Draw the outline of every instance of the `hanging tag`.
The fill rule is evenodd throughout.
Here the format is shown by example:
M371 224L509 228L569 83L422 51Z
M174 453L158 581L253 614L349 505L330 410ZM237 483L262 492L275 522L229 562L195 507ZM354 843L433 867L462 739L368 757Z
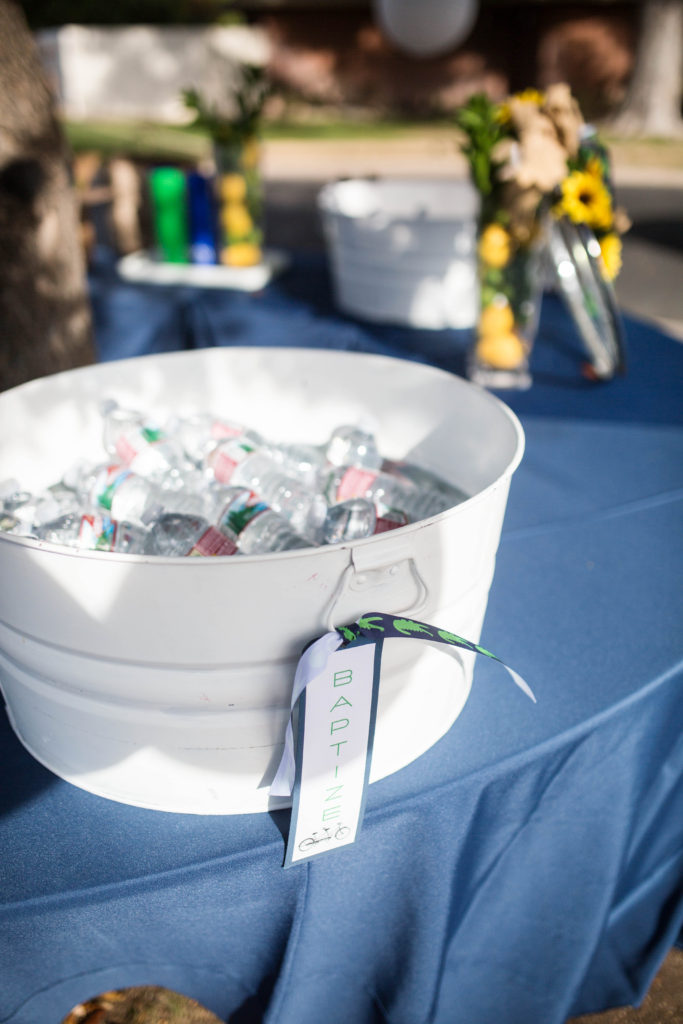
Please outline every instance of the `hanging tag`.
M420 621L379 613L368 613L353 623L323 635L306 648L297 667L291 701L292 712L286 733L282 758L269 792L272 796L292 796L292 812L284 868L355 841L362 822L371 763L379 688L382 647L386 638L413 638L470 651L498 662L506 669L517 686L535 703L535 697L525 680L490 651L454 633ZM292 718L297 717L296 741L295 745Z
M363 817L372 753L379 684L381 644L360 637L351 644L329 654L324 670L309 681L298 700L297 742L290 828L284 866L287 867L331 849L354 843Z

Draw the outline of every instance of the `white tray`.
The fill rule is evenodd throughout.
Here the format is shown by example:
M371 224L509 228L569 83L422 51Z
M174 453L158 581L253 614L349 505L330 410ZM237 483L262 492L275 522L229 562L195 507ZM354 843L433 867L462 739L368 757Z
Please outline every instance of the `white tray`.
M275 276L284 270L290 263L288 254L280 250L266 249L261 264L245 267L232 267L220 265L186 264L161 262L145 251L134 252L121 258L117 265L118 272L125 279L138 282L165 285L186 285L207 288L224 288L251 292L260 290Z

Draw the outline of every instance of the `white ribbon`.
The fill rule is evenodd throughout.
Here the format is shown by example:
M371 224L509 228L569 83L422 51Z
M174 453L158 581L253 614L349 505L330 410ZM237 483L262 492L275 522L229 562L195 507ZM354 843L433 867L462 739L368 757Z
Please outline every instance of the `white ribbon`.
M295 763L292 718L291 713L300 695L308 684L320 675L325 669L329 656L338 649L343 641L341 634L335 630L323 635L307 648L298 662L293 685L289 718L286 731L284 748L281 760L270 788L270 796L291 796L295 778Z
M339 648L343 641L341 634L334 630L323 635L309 646L300 658L296 669L292 692L289 718L286 731L284 747L280 763L270 787L270 796L288 797L292 794L296 770L292 721L292 712L300 695L309 683L313 681L324 672L330 655ZM495 659L505 668L517 686L536 704L536 697L526 681L516 672L496 657ZM449 649L447 645L438 645L446 654ZM454 653L456 648L451 647L449 652Z

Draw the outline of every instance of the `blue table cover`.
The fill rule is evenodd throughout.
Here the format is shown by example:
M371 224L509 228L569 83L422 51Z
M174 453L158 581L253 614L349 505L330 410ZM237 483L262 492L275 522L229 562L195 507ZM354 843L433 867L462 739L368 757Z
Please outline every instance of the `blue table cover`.
M547 294L532 365L534 385L527 393L500 393L523 421L527 450L512 487L481 641L527 678L539 700L535 706L514 687L500 666L480 658L469 700L450 732L415 763L371 786L359 842L288 870L281 868L289 813L213 817L153 812L98 798L58 779L24 752L3 716L0 725L0 1023L57 1024L74 1004L109 989L145 984L166 986L193 997L232 1024L562 1024L569 1016L640 1001L683 925L683 749L682 650L683 346L644 323L627 319L628 374L607 384L591 384L580 376L581 344L558 298ZM133 285L119 281L110 266L95 267L90 281L101 360L216 345L291 345L384 353L462 372L466 334L360 323L335 311L325 259L298 252L288 271L258 294Z

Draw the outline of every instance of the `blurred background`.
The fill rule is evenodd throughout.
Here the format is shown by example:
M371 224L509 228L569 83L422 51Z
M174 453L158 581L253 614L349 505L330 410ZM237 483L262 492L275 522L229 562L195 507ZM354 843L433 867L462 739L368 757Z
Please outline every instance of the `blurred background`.
M681 115L683 64L683 5L677 0L570 2L559 0L237 0L121 0L108 5L95 0L0 0L0 12L17 12L25 24L55 105L58 129L65 142L86 262L102 242L125 254L144 242L144 209L140 212L142 236L126 217L126 194L131 194L131 167L138 173L163 162L195 167L211 156L211 140L182 99L183 89L194 88L219 105L228 97L236 68L245 63L262 66L270 86L261 124L267 234L271 246L324 247L315 198L322 184L332 179L362 175L390 176L463 177L467 175L453 113L473 92L483 91L496 101L514 91L567 81L586 118L598 127L611 152L618 200L634 222L624 241L624 266L615 287L623 311L650 319L676 337L683 337L683 121ZM30 135L35 150L41 133L29 130L31 117L39 119L35 104L28 112L21 86L0 59L0 136ZM0 230L11 237L2 209L5 186L15 188L17 174L0 170ZM13 30L11 46L13 58L28 42ZM1 386L18 382L0 363ZM8 324L10 299L0 297L0 311ZM112 223L112 198L119 196L117 221ZM34 376L39 366L21 372Z
M501 101L511 92L565 81L610 148L617 198L633 222L624 239L623 269L615 284L622 310L657 324L667 333L683 340L683 9L680 0L534 0L167 0L0 0L0 389L95 359L87 280L103 250L124 257L148 243L150 226L143 184L150 169L167 163L189 170L211 161L212 139L183 99L183 90L196 89L216 108L232 102L236 70L245 63L263 68L269 89L261 122L266 234L271 247L321 251L326 247L315 198L325 183L346 176L465 178L468 172L453 114L476 91ZM153 1020L111 998L106 1017L102 1002L76 1009L68 1022ZM681 961L665 985L680 1012ZM196 1019L183 1004L178 1019L208 1021L198 1008ZM660 1005L646 1021L671 1020Z

